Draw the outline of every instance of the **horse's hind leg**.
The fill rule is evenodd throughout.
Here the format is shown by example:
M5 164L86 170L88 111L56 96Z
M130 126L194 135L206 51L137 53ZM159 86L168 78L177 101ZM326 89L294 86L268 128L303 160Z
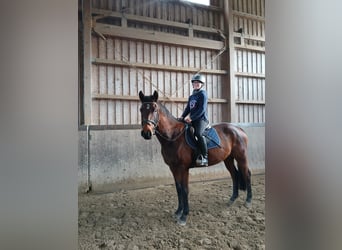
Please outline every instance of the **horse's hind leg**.
M238 170L240 174L239 175L239 180L240 184L241 184L239 188L247 191L247 195L245 205L246 207L250 207L252 199L251 177L251 173L248 167L247 159L246 155L245 157L238 159L237 160Z
M248 174L247 187L247 193L246 204L248 207L251 203L252 199L252 195L251 180L251 174L250 170L248 170Z
M232 205L238 196L239 195L238 193L239 181L238 172L234 164L234 158L230 156L224 161L224 162L227 169L230 173L232 179L233 185L233 192L228 203L228 206Z

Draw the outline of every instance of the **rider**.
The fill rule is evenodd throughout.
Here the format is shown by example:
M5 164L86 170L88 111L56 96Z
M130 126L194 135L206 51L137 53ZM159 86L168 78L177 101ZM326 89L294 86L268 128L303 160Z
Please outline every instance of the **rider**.
M204 130L209 124L207 112L207 105L208 101L207 92L202 88L205 83L205 77L199 74L195 74L191 79L193 90L192 94L189 96L187 105L180 119L188 123L191 123L194 128L194 133L197 138L197 144L202 156L200 160L199 157L196 162L198 166L208 166L208 156L206 140L203 134Z

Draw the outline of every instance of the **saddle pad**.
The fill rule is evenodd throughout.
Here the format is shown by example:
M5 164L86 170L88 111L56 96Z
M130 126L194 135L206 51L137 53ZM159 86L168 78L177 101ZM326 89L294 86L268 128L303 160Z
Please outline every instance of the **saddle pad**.
M216 131L213 127L210 127L205 130L203 135L207 138L207 145L208 149L219 147L220 143L220 139ZM185 132L185 136L187 144L192 148L195 149L197 148L197 145L191 133L189 128L187 128Z

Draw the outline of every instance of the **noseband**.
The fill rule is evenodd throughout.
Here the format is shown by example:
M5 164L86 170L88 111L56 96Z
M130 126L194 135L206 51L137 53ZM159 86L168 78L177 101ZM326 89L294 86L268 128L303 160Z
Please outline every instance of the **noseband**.
M146 125L144 124L151 125L151 123L154 127L155 129L157 127L159 120L155 121L155 120L144 119L142 122L142 126ZM155 112L157 113L156 110Z

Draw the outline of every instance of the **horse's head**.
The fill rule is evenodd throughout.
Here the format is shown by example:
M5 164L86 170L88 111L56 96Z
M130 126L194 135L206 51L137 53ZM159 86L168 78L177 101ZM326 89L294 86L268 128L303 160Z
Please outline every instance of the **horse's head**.
M155 130L158 124L159 120L158 106L157 102L158 98L158 94L157 91L154 91L153 95L147 96L144 95L142 91L139 92L139 97L142 103L141 107L140 108L142 124L142 128L141 135L144 139L151 139L153 134L155 134Z

